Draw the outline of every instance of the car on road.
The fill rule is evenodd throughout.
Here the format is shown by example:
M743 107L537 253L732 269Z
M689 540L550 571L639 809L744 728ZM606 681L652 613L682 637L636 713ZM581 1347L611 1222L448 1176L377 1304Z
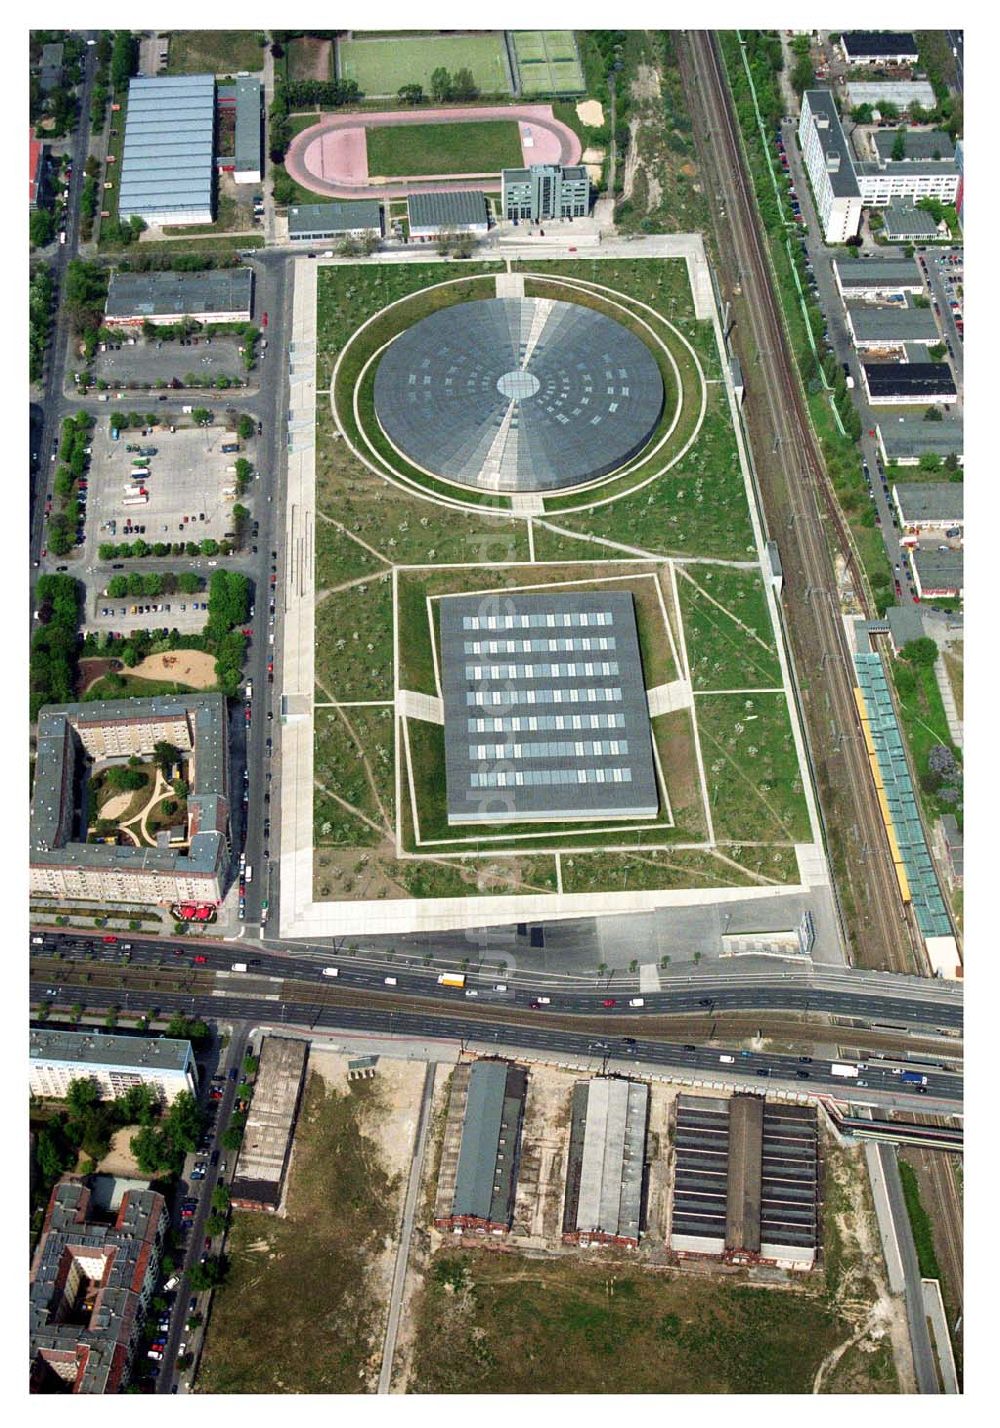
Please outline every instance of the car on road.
M537 1009L551 1004L551 998L542 996L531 1001L530 1005L530 1009Z
M617 1002L615 998L607 998L603 1000L602 1005L605 1008L612 1008L616 1006Z
M207 963L207 957L202 954L197 954L192 958L194 965L202 965Z

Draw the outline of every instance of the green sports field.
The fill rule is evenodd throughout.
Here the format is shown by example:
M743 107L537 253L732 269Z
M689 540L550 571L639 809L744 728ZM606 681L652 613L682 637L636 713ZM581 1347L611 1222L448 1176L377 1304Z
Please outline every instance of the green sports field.
M369 175L373 178L446 174L495 174L505 167L519 167L523 161L518 123L506 120L383 126L366 129L366 137Z
M366 96L394 96L404 84L421 84L429 97L432 72L442 66L452 74L463 68L470 69L481 94L510 95L511 88L503 39L499 33L486 32L478 34L448 36L390 37L338 41L339 72L342 79L356 81Z
M513 37L523 95L564 93L573 94L585 92L586 86L572 31L513 31Z

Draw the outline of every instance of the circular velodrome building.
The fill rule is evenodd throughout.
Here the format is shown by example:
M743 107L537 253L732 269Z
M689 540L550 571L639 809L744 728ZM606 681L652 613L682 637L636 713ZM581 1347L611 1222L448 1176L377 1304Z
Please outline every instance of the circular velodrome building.
M501 492L550 492L592 481L620 468L646 445L660 418L665 395L658 366L646 345L618 322L582 305L536 298L500 298L455 304L416 323L392 342L379 362L374 387L375 410L382 430L399 453L419 469L468 487Z

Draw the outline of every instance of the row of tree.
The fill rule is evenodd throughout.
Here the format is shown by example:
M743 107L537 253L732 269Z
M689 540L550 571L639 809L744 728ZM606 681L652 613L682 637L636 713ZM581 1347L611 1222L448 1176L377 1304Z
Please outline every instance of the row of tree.
M50 268L43 263L34 268L29 287L29 380L33 382L41 381L44 371L45 353L51 333L55 293L55 284Z
M162 594L172 594L177 593L192 594L200 590L203 584L202 578L192 572L177 574L173 572L153 572L147 573L133 572L128 575L114 575L109 582L106 593L111 599L121 599L127 596L156 598Z
M29 663L30 697L30 716L33 722L44 704L69 702L74 696L77 666L79 611L82 588L72 576L59 574L45 574L38 579L36 590L38 605L38 626L31 640Z

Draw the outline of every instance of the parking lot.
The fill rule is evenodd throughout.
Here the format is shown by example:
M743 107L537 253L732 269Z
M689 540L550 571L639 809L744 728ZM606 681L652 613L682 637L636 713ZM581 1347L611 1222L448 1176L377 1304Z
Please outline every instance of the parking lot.
M246 375L239 352L238 339L229 336L166 340L137 336L133 347L126 338L95 355L95 377L115 386L177 380L188 386L212 384L219 375L242 381Z

